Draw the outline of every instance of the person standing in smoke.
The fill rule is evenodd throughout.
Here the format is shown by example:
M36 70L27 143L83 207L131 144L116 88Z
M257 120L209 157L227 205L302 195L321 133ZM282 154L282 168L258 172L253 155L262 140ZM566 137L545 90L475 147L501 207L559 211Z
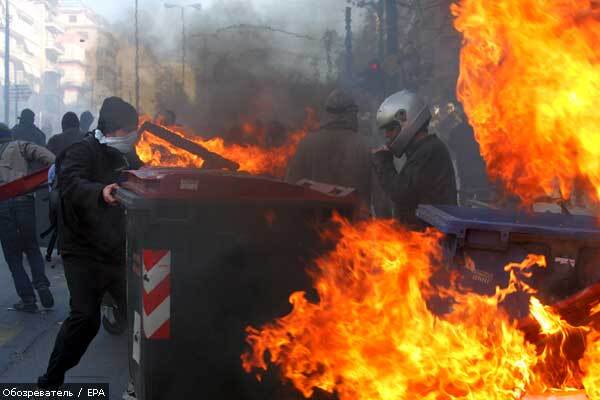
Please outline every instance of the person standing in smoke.
M446 205L457 205L456 177L450 154L445 144L435 135L428 134L428 130L431 114L427 105L414 93L406 89L387 98L380 107L377 113L377 127L385 132L388 144L373 151L373 166L378 179L383 189L395 204L395 218L404 225L413 229L422 229L425 225L416 217L416 210L419 204ZM406 154L407 160L401 171L397 172L394 165L394 156L399 158Z
M80 124L80 129L83 134L87 133L90 131L92 123L94 122L94 117L90 111L86 111L82 112L79 118Z
M33 143L40 146L46 146L46 136L35 124L35 113L29 109L23 109L19 118L19 123L12 128L12 132L14 139Z
M35 206L33 194L27 194L0 202L0 241L2 246L4 257L13 277L15 288L21 301L13 305L16 311L34 312L38 309L34 287L42 304L45 308L52 308L55 302L49 288L50 283L45 273L45 267L37 238L36 229ZM6 125L0 123L0 186L26 176L31 168L31 164L35 162L46 166L52 164L55 159L54 155L43 147L30 142L14 140L10 131ZM31 279L27 274L23 266L23 254L26 255L31 273Z
M64 150L74 143L83 139L84 135L80 130L80 122L76 114L72 112L68 112L63 116L61 124L63 132L50 138L47 147L51 151L57 156Z
M174 111L170 110L163 110L156 115L155 120L158 124L165 126L175 126L176 124L176 115Z
M115 195L123 170L141 168L141 163L135 154L135 144L138 139L138 116L134 107L117 97L110 97L103 102L100 112L97 131L71 146L57 159L56 165L61 207L59 211L59 241L70 298L70 312L60 329L51 355L46 373L38 378L38 387L42 389L56 388L62 385L67 371L77 365L100 328L101 320L101 301L107 292L114 298L120 309L126 309L125 250L125 216Z
M363 136L358 131L358 108L352 95L344 90L337 89L330 94L326 102L325 107L327 114L325 123L321 127L319 132L307 135L300 143L296 152L288 167L286 182L295 183L303 178L329 184L355 188L365 207L370 207L371 195L371 172L369 148Z

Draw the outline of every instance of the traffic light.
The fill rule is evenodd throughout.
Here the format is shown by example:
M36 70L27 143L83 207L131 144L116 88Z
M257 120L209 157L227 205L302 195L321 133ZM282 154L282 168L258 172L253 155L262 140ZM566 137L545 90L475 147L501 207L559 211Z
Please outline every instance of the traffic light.
M373 60L368 63L367 67L360 73L359 77L358 86L363 89L374 95L382 95L384 91L385 85L385 73L380 63L376 60Z

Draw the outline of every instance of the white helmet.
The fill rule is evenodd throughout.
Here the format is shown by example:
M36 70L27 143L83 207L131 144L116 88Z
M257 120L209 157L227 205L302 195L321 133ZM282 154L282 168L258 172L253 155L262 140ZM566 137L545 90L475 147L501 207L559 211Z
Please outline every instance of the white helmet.
M401 125L401 130L388 146L391 152L397 157L401 157L414 137L431 119L431 113L426 103L414 92L407 90L403 90L390 96L383 102L378 111L376 120L378 129L384 129L395 123Z

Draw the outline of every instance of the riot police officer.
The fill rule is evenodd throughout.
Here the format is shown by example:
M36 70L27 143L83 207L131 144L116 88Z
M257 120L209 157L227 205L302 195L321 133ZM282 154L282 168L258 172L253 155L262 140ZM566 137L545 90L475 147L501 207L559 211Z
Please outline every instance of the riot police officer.
M403 90L387 98L380 107L377 114L377 127L385 132L387 144L373 151L372 160L376 175L383 189L395 204L395 217L404 225L412 229L422 229L425 225L415 216L418 204L428 204L441 205L446 204L457 205L457 197L455 173L449 152L445 144L435 135L427 133L431 114L427 104L414 92ZM406 154L406 162L398 173L394 165L394 157L401 157Z

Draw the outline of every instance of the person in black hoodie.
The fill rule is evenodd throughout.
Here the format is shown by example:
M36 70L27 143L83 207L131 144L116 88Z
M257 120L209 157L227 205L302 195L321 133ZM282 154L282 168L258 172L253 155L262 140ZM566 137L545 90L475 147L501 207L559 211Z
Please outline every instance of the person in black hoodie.
M70 146L70 145L83 139L84 135L80 130L80 121L76 114L72 112L67 112L63 117L61 123L63 132L50 138L48 142L47 148L57 156L64 150Z
M29 109L23 109L19 118L19 123L12 128L13 136L15 140L25 141L34 143L40 146L46 146L46 136L35 124L35 113Z
M137 128L138 116L133 106L116 97L109 97L103 103L100 112L97 130L71 146L58 158L56 164L60 202L58 222L59 226L59 242L67 283L70 293L70 313L59 331L46 373L38 378L38 386L42 389L59 387L63 384L66 371L76 366L100 328L101 322L101 304L103 296L108 292L115 300L121 309L125 308L126 283L125 278L125 215L115 195L124 170L140 168L141 163L135 154L134 146L138 138Z
M80 122L80 126L81 132L85 134L85 133L89 132L90 129L94 120L94 117L90 111L84 111L80 116L79 118Z

